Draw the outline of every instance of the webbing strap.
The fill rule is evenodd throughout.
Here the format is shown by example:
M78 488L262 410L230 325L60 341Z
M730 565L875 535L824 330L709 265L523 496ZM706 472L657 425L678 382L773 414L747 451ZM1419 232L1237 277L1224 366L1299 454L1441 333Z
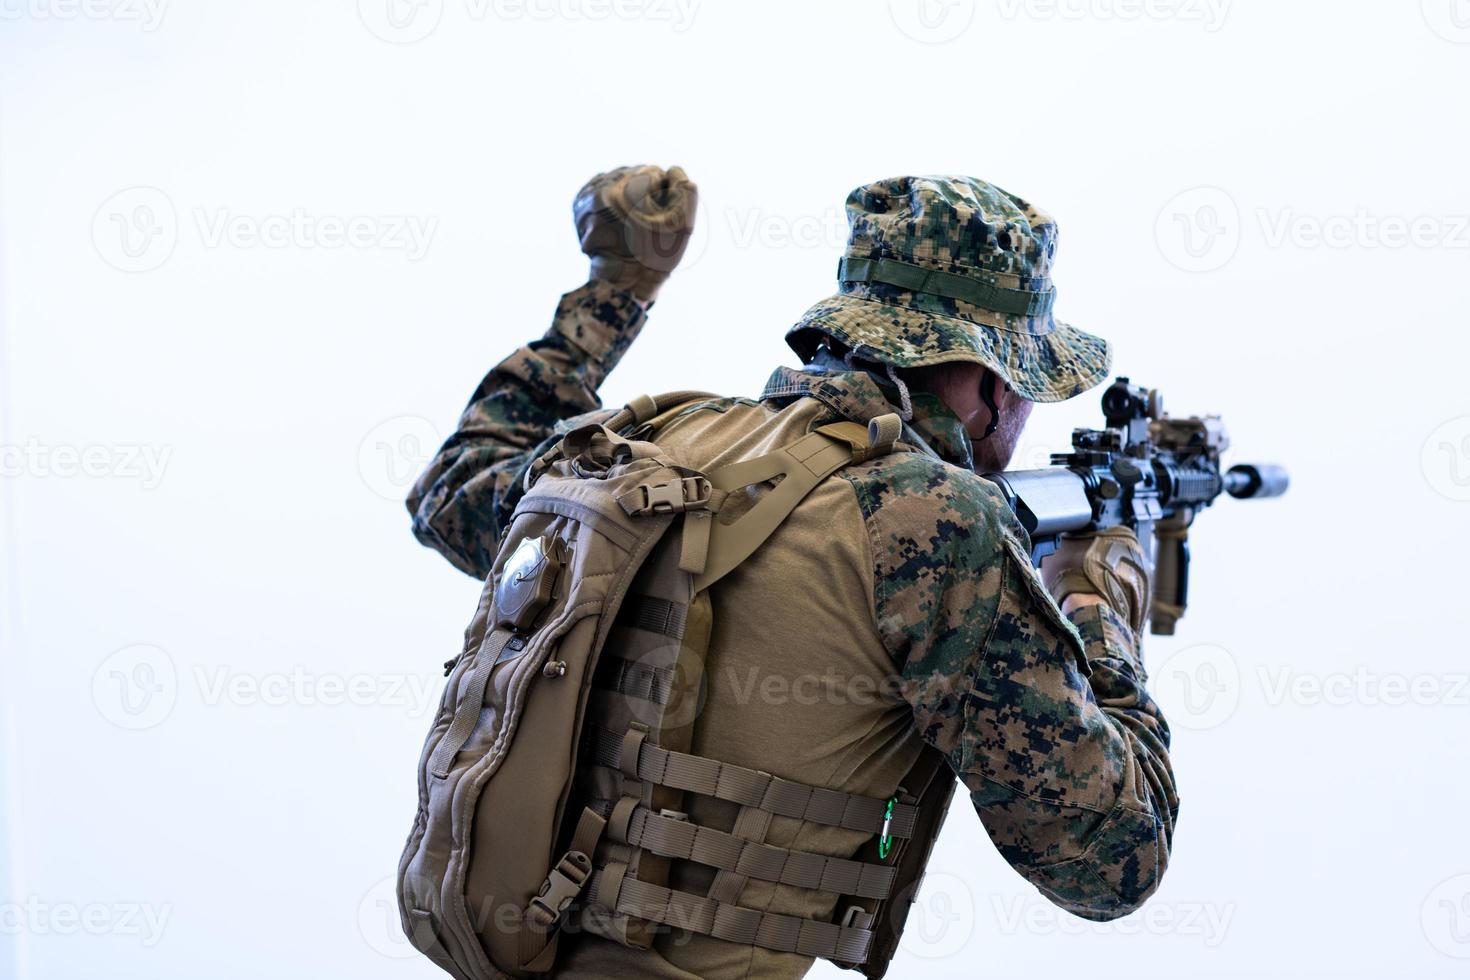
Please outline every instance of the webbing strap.
M634 769L639 780L762 809L773 814L825 825L877 834L883 830L889 800L855 795L782 779L771 774L689 754L670 751L643 741L638 744L636 765L623 758L624 735L594 726L591 748L594 763L627 772ZM911 838L918 816L917 807L905 804L895 805L887 833L894 838Z
M838 278L841 282L876 282L897 286L911 292L922 293L960 300L991 311L1024 316L1043 316L1052 311L1056 290L1049 286L1040 292L1001 286L996 281L978 278L986 274L963 275L941 271L890 258L858 258L844 257L839 264Z
M435 777L446 777L458 752L462 749L477 723L483 706L485 689L491 672L510 641L517 634L503 628L495 630L478 653L474 670L469 679L463 695L459 701L449 728L441 739L430 761L430 770Z
M758 843L764 843L773 815L754 807L742 806L739 811L731 833L737 838ZM720 870L712 881L706 896L715 901L736 903L750 876L730 870Z
M552 868L537 894L531 898L524 911L524 924L520 934L519 950L522 968L530 972L546 972L554 962L559 926L564 913L586 888L592 876L592 856L606 826L606 821L598 811L584 806L567 851Z
M667 636L678 641L684 633L687 610L687 605L658 597L642 595L629 595L624 600L615 619L615 626L642 630Z
M764 456L723 466L706 475L714 492L728 492L779 478L779 483L736 521L729 524L712 521L703 570L694 577L695 592L706 590L756 551L814 488L826 478L863 455L868 444L866 429L856 423L841 422L819 428L788 446Z
M844 895L883 899L890 894L895 874L895 867L867 863L788 849L751 841L685 820L661 815L641 806L633 810L626 834L626 842L661 856L690 861L764 881Z
M676 674L671 668L658 666L622 659L609 650L597 667L596 684L599 688L665 706L671 698L675 685Z
M623 879L614 911L739 944L856 964L866 963L874 936L873 931L793 916L759 911L639 881L630 876ZM593 875L594 888L602 872L598 872Z
M658 414L686 403L717 398L718 396L711 393L691 390L686 390L651 396L644 395L637 397L604 424L609 430L617 431L628 425L646 422Z

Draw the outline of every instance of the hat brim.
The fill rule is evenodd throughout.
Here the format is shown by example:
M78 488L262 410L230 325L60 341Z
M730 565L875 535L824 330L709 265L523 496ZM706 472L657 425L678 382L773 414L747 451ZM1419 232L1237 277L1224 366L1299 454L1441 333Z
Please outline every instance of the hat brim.
M894 304L849 292L836 294L810 308L788 332L787 341L803 359L811 357L824 334L840 341L860 357L905 368L961 361L978 362L996 373L1020 396L1034 402L1060 402L1095 387L1110 374L1112 349L1105 340L1048 317L1023 331Z

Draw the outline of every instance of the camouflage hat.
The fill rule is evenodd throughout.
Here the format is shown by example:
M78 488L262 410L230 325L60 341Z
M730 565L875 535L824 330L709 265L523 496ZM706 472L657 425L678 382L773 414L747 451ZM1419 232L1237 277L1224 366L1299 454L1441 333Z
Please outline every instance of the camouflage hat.
M1093 387L1107 376L1112 355L1106 341L1056 321L1051 314L1055 293L1049 276L1056 249L1057 226L1049 216L1017 196L970 176L894 177L855 189L846 200L851 235L839 269L840 292L810 308L786 336L789 344L803 358L811 357L824 335L837 339L862 358L902 368L970 360L990 368L1023 397L1038 402L1062 401Z

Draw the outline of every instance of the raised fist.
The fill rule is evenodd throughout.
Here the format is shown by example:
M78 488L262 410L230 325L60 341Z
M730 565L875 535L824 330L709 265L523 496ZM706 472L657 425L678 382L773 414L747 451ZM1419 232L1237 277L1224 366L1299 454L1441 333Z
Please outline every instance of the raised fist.
M645 302L653 302L662 284L683 257L693 229L698 194L696 186L677 165L666 171L656 166L621 167L593 178L580 190L574 202L574 215L582 251L591 258L592 275L627 290Z

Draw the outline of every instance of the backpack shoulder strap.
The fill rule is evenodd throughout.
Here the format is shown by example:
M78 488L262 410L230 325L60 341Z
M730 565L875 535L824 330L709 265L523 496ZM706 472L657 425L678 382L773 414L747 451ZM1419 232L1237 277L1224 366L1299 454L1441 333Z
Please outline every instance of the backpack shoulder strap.
M697 566L693 585L696 592L706 590L756 551L815 487L843 467L889 453L901 431L901 420L895 413L873 419L866 428L850 420L822 426L793 443L765 456L724 466L708 474L713 506L685 522L684 567ZM779 478L779 483L749 511L730 524L723 524L712 518L720 502L734 490Z

